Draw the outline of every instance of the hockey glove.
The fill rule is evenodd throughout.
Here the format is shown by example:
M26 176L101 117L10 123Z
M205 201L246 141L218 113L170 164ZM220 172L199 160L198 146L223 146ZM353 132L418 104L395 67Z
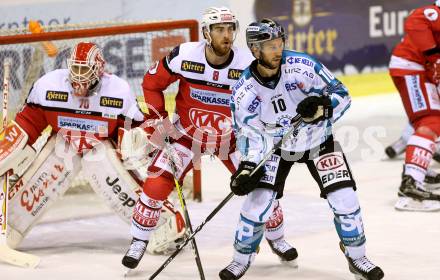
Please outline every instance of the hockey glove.
M310 123L315 124L322 120L331 118L333 114L333 109L330 98L325 96L309 96L304 99L299 103L297 107L296 112L301 115L304 123Z
M265 173L264 167L260 167L251 177L250 175L257 165L252 162L244 161L240 163L237 171L231 176L231 180L230 187L232 192L236 195L241 196L246 195L252 191L256 188L258 183Z
M140 167L147 165L148 161L147 155L154 149L149 140L149 136L141 127L137 127L128 131L120 127L120 129L124 131L119 133L122 134L122 138L120 146L121 159L122 159L125 167L129 170L134 170Z
M163 148L165 145L165 139L168 138L172 143L172 139L176 140L181 136L170 119L170 117L164 114L164 115L156 117L157 116L151 117L145 122L146 125L145 130L151 134L150 141L152 145L158 148Z

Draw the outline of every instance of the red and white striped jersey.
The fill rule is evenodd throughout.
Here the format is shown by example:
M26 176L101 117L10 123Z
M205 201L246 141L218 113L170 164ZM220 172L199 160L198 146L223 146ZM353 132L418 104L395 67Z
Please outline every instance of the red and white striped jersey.
M180 45L173 49L170 54L154 64L147 72L144 78L143 85L144 96L147 103L160 113L165 114L164 90L172 83L179 80L179 90L176 97L176 113L178 119L175 127L190 137L204 143L216 143L232 140L232 131L231 110L229 104L232 87L239 78L243 71L254 59L249 50L233 47L229 58L223 65L213 65L208 62L205 55L206 42L188 42Z
M127 82L117 76L105 73L101 80L101 86L96 95L78 98L71 94L72 88L69 78L69 72L66 68L49 72L35 82L30 92L25 105L15 118L16 122L29 134L29 144L33 143L49 124L52 128L53 133L61 133L65 139L76 144L79 151L92 147L99 139L116 138L118 127L123 127L125 120L133 121L138 124L145 119L137 104L135 94L131 91Z
M404 25L405 35L401 42L397 44L392 53L394 59L392 59L390 66L390 73L393 75L404 75L425 70L421 68L425 65L426 59L423 52L440 46L440 8L435 5L428 5L415 9L407 18ZM396 59L396 57L401 59Z

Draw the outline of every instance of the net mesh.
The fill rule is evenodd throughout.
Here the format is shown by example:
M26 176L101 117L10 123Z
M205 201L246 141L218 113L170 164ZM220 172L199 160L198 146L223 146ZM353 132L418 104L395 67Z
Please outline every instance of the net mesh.
M34 82L41 76L50 71L61 68L67 68L66 61L70 54L72 47L80 41L87 41L96 43L102 48L104 57L106 61L106 72L114 73L128 82L140 101L142 102L143 98L141 85L144 74L155 61L168 54L177 44L192 40L189 26L174 29L150 31L143 30L133 33L110 35L103 34L98 36L57 40L55 36L50 42L57 48L57 55L50 57L44 42L20 43L0 45L0 77L3 82L3 65L8 60L11 64L9 107L8 116L13 118L24 102ZM68 34L71 30L89 30L103 27L107 28L124 26L129 27L144 25L144 23L135 23L131 22L119 23L102 22L93 24L48 26L43 28L45 33L57 32L61 31ZM177 91L177 84L173 84L166 91L167 109L172 111L174 107L173 96ZM17 29L0 32L0 43L2 38L31 33L26 29ZM163 22L164 26L170 22Z
M198 24L194 19L185 21L135 22L103 22L80 24L59 25L43 26L45 35L49 35L43 40L37 40L33 38L30 43L22 36L32 36L40 34L32 34L29 29L17 29L0 31L0 78L3 82L4 65L7 61L11 64L10 81L10 90L8 100L8 118L13 119L24 103L34 82L46 73L59 68L67 68L66 62L74 45L82 40L96 43L102 48L104 57L106 61L105 71L117 75L126 80L137 97L141 109L147 111L141 85L145 72L158 60L165 56L176 46L184 42L197 40ZM176 81L165 90L166 108L171 114L174 110L174 97L177 92L178 85ZM84 188L89 189L82 175L77 177L73 185L77 185L82 193ZM189 192L193 192L192 176L186 176L184 185ZM47 46L48 42L56 47L56 55L51 56ZM79 38L74 33L79 30L87 34L93 34L93 36L84 36ZM200 185L195 190L194 196L200 201ZM3 93L3 83L0 83L0 89ZM0 102L3 102L3 94L0 94ZM12 41L9 39L13 39L14 43L4 43Z

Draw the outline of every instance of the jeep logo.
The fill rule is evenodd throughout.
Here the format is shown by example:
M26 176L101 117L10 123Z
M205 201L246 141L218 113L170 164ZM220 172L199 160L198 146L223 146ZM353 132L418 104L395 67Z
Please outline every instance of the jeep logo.
M216 135L220 136L229 134L232 130L232 123L231 118L223 114L216 112L199 109L192 108L189 112L189 117L193 125L204 132L212 135Z
M132 207L135 205L136 201L130 197L129 196L127 193L120 191L122 190L121 186L116 183L120 180L116 177L115 179L111 180L110 177L107 177L106 180L107 185L111 187L114 194L117 195L119 200L122 201L122 205L125 206Z

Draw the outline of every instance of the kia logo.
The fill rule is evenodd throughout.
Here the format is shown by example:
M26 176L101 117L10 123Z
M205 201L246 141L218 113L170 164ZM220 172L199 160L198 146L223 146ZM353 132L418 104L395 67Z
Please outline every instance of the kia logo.
M317 162L316 166L319 171L327 171L339 168L340 167L344 164L344 160L343 157L335 154L329 154L319 158L321 159Z

